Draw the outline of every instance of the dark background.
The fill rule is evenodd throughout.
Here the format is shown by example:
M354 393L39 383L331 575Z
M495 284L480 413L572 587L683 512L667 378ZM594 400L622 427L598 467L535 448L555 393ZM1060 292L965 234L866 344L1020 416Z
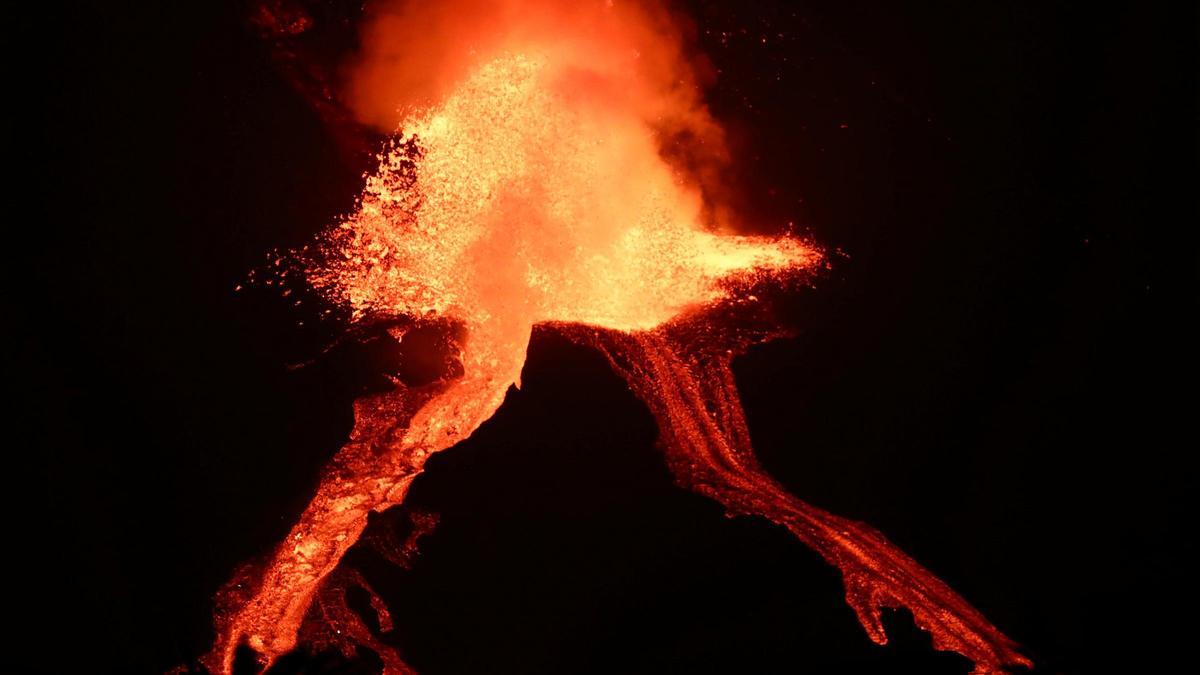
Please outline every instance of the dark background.
M732 129L747 223L776 231L789 221L834 253L832 271L778 311L800 334L753 350L734 364L757 451L766 467L801 498L873 524L971 601L1048 673L1154 672L1184 647L1191 588L1179 581L1192 534L1179 515L1192 480L1181 467L1194 442L1196 270L1196 12L1143 3L1070 7L1055 3L694 3L701 47L721 70L710 104ZM168 3L136 10L100 3L14 17L8 27L9 170L22 176L9 196L10 377L14 385L10 481L32 493L12 509L8 557L29 568L10 575L22 637L6 650L22 671L148 673L191 662L211 641L211 597L239 562L268 551L290 526L350 428L352 398L389 366L386 350L352 345L293 373L285 366L312 356L337 330L266 290L232 291L272 248L302 243L352 205L367 158L348 156L247 24L243 4ZM653 420L597 356L544 331L532 343L522 389L470 440L434 458L412 491L412 503L442 515L411 572L383 566L364 553L356 558L393 608L403 655L423 673L706 672L966 672L965 660L933 651L905 614L891 617L892 646L873 647L842 600L839 575L782 530L755 519L726 519L717 505L674 487L654 448ZM357 672L364 664L295 658L282 665L311 672Z

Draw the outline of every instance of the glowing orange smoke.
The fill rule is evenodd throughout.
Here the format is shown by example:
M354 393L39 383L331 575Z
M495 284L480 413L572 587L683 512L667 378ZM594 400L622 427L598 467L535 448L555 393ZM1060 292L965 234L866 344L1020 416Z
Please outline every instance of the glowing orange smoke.
M658 417L665 451L681 483L723 501L732 511L766 516L792 530L845 573L848 597L873 639L883 642L878 606L908 606L939 648L959 650L987 673L1024 661L1008 641L964 601L868 527L821 512L788 495L755 465L727 363L750 339L731 331L717 349L720 331L700 324L706 310L754 301L745 288L801 274L821 259L817 252L793 238L735 237L707 187L722 155L720 132L700 103L698 84L677 25L658 7L608 3L512 2L390 6L373 24L355 88L360 115L384 122L398 104L404 111L399 134L368 178L357 210L328 234L319 257L310 261L309 281L333 301L350 307L356 319L394 318L397 338L414 325L443 321L459 326L461 376L358 400L352 438L333 460L308 508L261 572L237 578L223 600L218 641L205 663L214 672L230 673L236 648L244 642L267 664L296 647L301 623L346 550L360 537L369 514L401 503L428 456L467 437L498 408L509 386L517 385L532 327L548 323L602 350ZM399 658L373 643L390 673L408 671ZM407 42L385 41L399 26ZM663 148L667 138L683 138L682 147ZM375 641L364 628L358 639Z

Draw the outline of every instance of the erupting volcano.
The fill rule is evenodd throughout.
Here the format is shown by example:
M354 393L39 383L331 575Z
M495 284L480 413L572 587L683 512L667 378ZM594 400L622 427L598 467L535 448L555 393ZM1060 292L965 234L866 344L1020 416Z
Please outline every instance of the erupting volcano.
M320 598L338 583L366 584L338 564L366 527L368 515L401 504L428 457L465 439L499 408L509 387L518 385L532 328L541 324L600 351L651 411L660 429L659 442L678 484L723 503L730 514L762 516L784 527L843 573L846 597L873 642L885 644L881 607L906 607L938 647L970 658L979 674L1031 663L966 601L867 525L830 515L789 494L757 465L729 363L738 352L782 332L764 321L759 298L766 287L801 284L824 260L819 248L788 235L750 237L722 196L720 171L727 159L720 129L703 104L704 64L688 53L685 23L657 5L608 3L510 2L385 5L369 22L349 95L360 119L398 129L368 177L356 209L325 234L319 244L295 255L313 288L330 302L348 308L355 322L384 326L401 343L411 330L435 325L451 338L455 360L441 379L414 387L396 380L394 390L358 399L352 436L331 463L308 507L263 567L240 574L219 597L218 640L204 663L214 673L231 673L237 647L247 645L266 666L299 645L302 625L318 604L343 637L378 651L389 674L410 671L351 611L332 612ZM382 628L388 627L386 606L374 599Z

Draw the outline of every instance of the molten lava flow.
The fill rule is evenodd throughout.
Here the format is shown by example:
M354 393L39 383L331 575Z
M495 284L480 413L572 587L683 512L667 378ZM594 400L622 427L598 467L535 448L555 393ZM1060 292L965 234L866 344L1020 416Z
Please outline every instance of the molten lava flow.
M538 8L533 21L494 40L478 40L434 105L412 109L366 185L357 209L329 234L319 256L307 260L310 283L361 320L389 320L401 340L407 328L438 320L458 326L461 375L417 387L402 387L356 401L352 435L327 470L312 501L263 569L236 577L221 599L217 644L204 661L213 672L230 673L237 646L247 644L266 665L297 646L299 630L315 603L367 647L388 651L344 606L336 584L366 585L359 577L333 583L340 559L362 534L369 513L400 504L429 456L464 439L497 410L509 386L518 383L531 329L549 322L602 350L656 415L662 429L662 445L680 482L722 502L733 512L762 515L787 527L844 572L848 598L873 640L884 642L879 606L907 606L939 646L973 658L982 674L1025 662L1004 636L953 592L871 529L817 510L787 494L755 465L728 365L733 352L746 346L743 337L711 352L721 327L695 328L707 308L751 303L747 287L798 276L820 260L818 252L794 239L724 235L702 199L695 172L707 170L700 152L676 152L674 165L663 159L664 137L681 132L694 143L720 142L675 43L658 31L662 14L595 6L600 23L585 29L561 22L578 14L571 3L501 3ZM397 674L408 669L394 654L385 654L386 671ZM381 626L387 610L377 603Z
M786 528L843 573L847 601L874 643L886 645L887 637L881 619L881 607L909 608L917 625L931 634L935 649L956 651L975 662L975 675L1004 672L1005 665L1033 665L1016 650L1016 645L954 591L897 548L870 525L835 516L790 495L757 465L730 365L735 348L745 348L745 338L726 334L715 344L697 343L693 316L654 331L627 333L572 325L558 327L571 338L600 350L651 410L660 428L659 443L679 484L722 503L731 515L762 516Z

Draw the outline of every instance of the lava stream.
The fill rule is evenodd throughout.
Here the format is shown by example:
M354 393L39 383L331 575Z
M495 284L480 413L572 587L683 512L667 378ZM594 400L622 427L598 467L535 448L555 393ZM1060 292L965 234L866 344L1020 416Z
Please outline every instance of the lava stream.
M881 645L887 642L880 611L884 607L910 609L917 625L931 634L935 649L955 651L975 662L975 675L999 674L1011 665L1032 666L1016 649L1016 644L938 578L910 558L869 525L832 515L791 495L762 470L755 459L730 364L735 350L704 348L680 340L680 332L672 327L652 332L624 333L578 326L560 326L565 334L602 352L652 412L660 428L659 444L679 485L721 502L730 514L760 516L783 526L842 572L848 602L871 639Z

